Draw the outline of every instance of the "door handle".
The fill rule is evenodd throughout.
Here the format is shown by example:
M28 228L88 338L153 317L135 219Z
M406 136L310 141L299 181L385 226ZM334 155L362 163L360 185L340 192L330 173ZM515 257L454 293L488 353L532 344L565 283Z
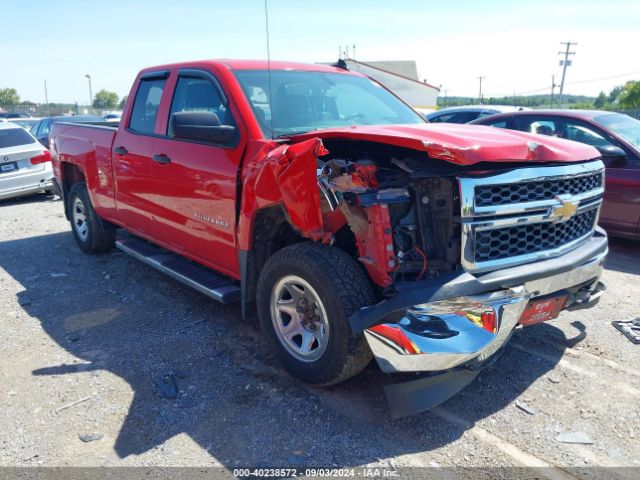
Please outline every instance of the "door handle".
M153 155L152 159L157 163L160 164L167 164L171 162L171 158L164 154L159 154L157 155Z
M114 148L114 153L118 154L119 155L124 155L128 154L128 150L125 147L121 146L120 147Z

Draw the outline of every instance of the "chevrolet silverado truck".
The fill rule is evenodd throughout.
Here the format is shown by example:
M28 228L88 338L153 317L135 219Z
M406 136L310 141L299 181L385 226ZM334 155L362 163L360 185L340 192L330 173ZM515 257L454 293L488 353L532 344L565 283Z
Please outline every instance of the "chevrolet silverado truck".
M404 415L431 408L466 387L519 327L555 318L564 309L586 308L595 303L605 288L599 280L608 249L606 233L596 225L603 198L604 167L595 148L565 140L488 127L428 123L382 85L341 65L329 66L280 62L223 60L174 64L144 69L134 82L120 124L90 125L55 123L51 134L52 166L78 248L92 254L116 247L218 301L240 302L243 320L257 319L284 368L297 378L318 386L337 384L357 374L375 357L381 370L406 381L385 386L393 415Z

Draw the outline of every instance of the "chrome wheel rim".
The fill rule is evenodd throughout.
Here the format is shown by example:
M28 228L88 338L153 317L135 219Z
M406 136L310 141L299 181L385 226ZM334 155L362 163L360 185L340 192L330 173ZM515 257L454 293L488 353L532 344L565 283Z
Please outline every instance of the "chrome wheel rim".
M309 283L300 277L293 275L289 275L282 278L274 285L271 296L271 318L277 338L289 354L298 360L305 362L312 362L318 360L325 353L329 339L329 325L325 308L318 294Z
M85 207L81 199L77 197L74 200L72 207L72 217L73 227L76 233L81 240L84 241L87 239L88 233L89 228L88 227L87 219Z

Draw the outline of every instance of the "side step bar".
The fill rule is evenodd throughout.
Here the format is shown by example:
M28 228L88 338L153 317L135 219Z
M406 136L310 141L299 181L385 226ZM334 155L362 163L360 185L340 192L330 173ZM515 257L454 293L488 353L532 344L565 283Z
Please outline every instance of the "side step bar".
M134 257L152 267L214 299L224 304L234 303L240 300L240 287L237 282L219 275L208 269L176 254L167 251L153 244L131 236L116 240L116 248Z

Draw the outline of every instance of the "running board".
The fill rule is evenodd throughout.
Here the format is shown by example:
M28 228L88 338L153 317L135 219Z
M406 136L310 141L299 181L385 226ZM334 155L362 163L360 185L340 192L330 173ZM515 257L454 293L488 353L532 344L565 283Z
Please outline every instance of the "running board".
M240 300L240 286L234 281L219 275L208 269L187 259L148 242L131 236L116 240L116 248L132 256L154 268L191 287L221 303L227 304L236 302Z

